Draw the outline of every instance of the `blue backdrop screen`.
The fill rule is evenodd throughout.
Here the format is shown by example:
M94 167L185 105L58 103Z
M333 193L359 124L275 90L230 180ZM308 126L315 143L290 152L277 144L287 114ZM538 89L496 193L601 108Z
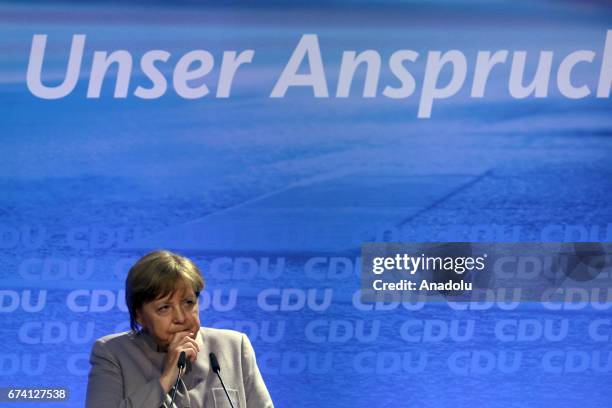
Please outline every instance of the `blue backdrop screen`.
M200 301L202 325L245 331L253 344L261 370L275 404L280 407L474 407L605 407L612 401L612 302L593 298L550 304L528 301L510 309L496 302L446 303L360 301L361 245L374 242L612 242L612 121L610 97L612 67L612 11L604 1L437 1L429 2L291 3L234 3L230 6L192 2L169 3L11 2L0 4L0 192L0 335L0 387L68 387L70 400L43 406L84 406L91 345L100 336L130 329L123 288L126 273L137 258L156 248L169 248L194 259L208 282ZM9 406L33 406L38 403L3 403Z

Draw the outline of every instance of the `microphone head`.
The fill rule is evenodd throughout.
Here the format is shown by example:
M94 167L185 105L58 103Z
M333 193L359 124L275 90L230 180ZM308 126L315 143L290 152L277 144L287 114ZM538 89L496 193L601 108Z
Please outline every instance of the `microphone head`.
M220 371L220 366L216 356L214 353L211 353L209 354L211 367L214 372L217 373Z
M181 351L178 361L178 366L179 370L183 369L185 367L186 361L186 355L185 351Z

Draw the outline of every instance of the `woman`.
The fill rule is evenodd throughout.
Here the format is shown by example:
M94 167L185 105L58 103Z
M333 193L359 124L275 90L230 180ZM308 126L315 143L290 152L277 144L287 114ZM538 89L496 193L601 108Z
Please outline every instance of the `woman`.
M91 352L91 370L89 375L86 406L90 408L109 407L170 407L170 394L179 373L178 363L181 352L185 352L187 358L185 371L176 390L174 405L178 407L230 407L228 395L234 407L273 407L272 401L257 366L253 349L247 337L239 332L200 327L198 304L198 297L204 286L204 281L196 265L189 259L167 251L155 251L141 258L130 270L126 280L126 301L130 315L131 331L106 336L96 341ZM228 394L223 389L219 378L211 368L209 353L214 353L222 370L220 374Z

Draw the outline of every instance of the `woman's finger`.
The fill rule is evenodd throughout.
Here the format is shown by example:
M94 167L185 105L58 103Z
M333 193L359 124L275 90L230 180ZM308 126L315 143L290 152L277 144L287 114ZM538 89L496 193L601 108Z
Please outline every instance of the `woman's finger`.
M188 337L183 338L182 343L183 344L189 344L193 345L196 349L198 352L199 350L199 346L197 342L192 338L188 336Z
M169 347L171 347L177 345L181 343L185 337L189 337L192 333L188 331L181 331L183 332L178 332L174 334L170 342Z
M187 356L192 362L196 360L198 351L193 345L189 344L185 344L180 347L178 351L180 352L183 351L185 352Z

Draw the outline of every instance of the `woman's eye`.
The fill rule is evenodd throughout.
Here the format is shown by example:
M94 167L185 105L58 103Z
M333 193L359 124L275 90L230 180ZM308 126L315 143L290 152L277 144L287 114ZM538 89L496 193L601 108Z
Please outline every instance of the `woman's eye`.
M166 306L162 306L159 308L158 309L159 312L163 312L168 310L169 308L169 306L165 305Z

